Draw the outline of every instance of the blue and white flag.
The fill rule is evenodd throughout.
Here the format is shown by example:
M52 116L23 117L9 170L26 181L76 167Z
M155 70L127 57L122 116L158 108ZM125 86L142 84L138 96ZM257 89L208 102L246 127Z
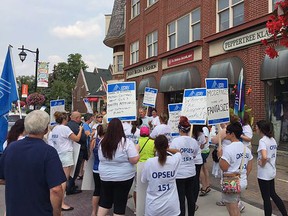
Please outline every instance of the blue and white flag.
M7 136L8 126L8 114L12 106L12 102L16 101L19 99L13 68L11 56L11 51L9 46L7 53L3 69L0 80L0 130L0 153L3 149L3 145L5 141Z

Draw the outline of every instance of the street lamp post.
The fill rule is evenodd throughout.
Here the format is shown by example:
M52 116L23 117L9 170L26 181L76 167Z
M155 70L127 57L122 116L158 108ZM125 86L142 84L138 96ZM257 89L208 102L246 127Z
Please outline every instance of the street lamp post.
M20 59L22 62L25 61L27 55L25 51L32 52L30 53L35 53L36 55L36 60L35 75L35 88L34 90L36 94L37 90L37 80L38 68L39 54L39 50L37 47L36 51L34 51L24 48L24 45L22 45L22 48L19 48L17 49L22 51L19 54Z

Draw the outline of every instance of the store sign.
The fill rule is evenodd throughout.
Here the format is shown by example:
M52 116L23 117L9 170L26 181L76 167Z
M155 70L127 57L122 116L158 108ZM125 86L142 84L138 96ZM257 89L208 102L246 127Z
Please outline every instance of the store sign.
M146 64L142 66L137 67L127 71L126 73L126 77L127 79L140 76L143 75L155 72L159 71L158 70L158 62L151 62L153 63Z
M167 59L167 63L168 67L174 66L177 65L184 63L189 62L194 60L194 50L190 50L192 51L187 52L171 57Z
M265 28L245 34L228 40L224 41L223 45L223 49L226 51L232 50L235 49L252 44L259 42L263 39L267 39L272 36L271 35L268 31L267 28Z

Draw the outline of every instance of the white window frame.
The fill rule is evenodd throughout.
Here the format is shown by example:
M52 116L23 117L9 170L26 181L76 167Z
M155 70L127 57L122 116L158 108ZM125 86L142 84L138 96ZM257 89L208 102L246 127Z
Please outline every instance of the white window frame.
M139 41L135 41L137 42L131 43L130 48L130 64L134 64L138 62L139 62Z
M187 26L187 28L189 27L189 43L193 42L193 26L200 23L200 39L201 37L201 8L199 7L195 9L189 13L184 15L176 20L175 20L171 22L167 25L167 49L168 51L171 50L178 48L178 36L177 34L178 30L178 26L177 21L188 15L189 15L188 20L189 18L189 26ZM192 13L196 11L196 10L200 10L200 18L199 20L194 22L192 19ZM175 35L175 47L171 49L170 48L170 37L172 36ZM173 24L174 22L175 27L175 31L169 34L169 26Z
M155 32L152 32L146 36L146 58L150 58L150 57L157 56L158 54L158 31L153 31ZM148 38L150 35L152 38L151 44L150 42L149 44ZM152 50L151 54L152 52L151 56L149 56L149 48L150 46ZM157 53L155 53L155 49L157 45ZM157 37L155 40L156 35L157 33Z
M273 0L268 0L268 13L274 12L273 11L274 9ZM275 2L279 2L282 0L278 0Z
M149 7L157 2L158 0L147 0L147 7ZM149 2L151 1L151 3Z
M113 74L123 74L124 70L123 71L124 65L124 52L117 52L113 54ZM122 56L122 70L119 69L119 57Z
M140 0L131 0L131 19L132 19L140 14Z
M220 32L220 16L219 15L220 13L226 10L229 10L229 25L228 29L231 28L233 27L233 7L234 7L240 4L244 3L244 0L240 0L239 2L233 4L233 0L229 0L229 4L228 7L225 8L219 11L218 8L218 4L219 0L217 0L216 5L216 22L217 32ZM244 9L244 14L245 12L245 7ZM222 31L223 31L225 30L221 30ZM227 29L225 29L226 31Z

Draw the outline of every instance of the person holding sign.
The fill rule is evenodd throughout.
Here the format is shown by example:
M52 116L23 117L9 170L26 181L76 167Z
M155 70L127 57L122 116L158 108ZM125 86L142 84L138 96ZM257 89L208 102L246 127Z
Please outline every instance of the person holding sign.
M149 121L151 121L151 117L149 117L146 115L147 109L145 107L141 107L140 109L139 107L139 118L142 122L142 124L138 127L142 128L140 127L145 126L149 127Z
M159 118L158 114L157 116L157 112L156 108L153 108L152 111L152 120L148 122L151 129L153 129L157 126L161 124Z
M144 183L148 183L145 208L145 216L166 215L172 216L176 216L180 214L180 209L178 196L176 182L176 178L181 161L182 157L178 149L168 149L168 139L164 135L160 135L156 137L154 144L158 156L148 159L142 172L141 181ZM176 154L171 156L167 156L167 150Z
M125 213L129 191L132 185L136 170L134 165L139 161L139 155L134 144L130 139L126 139L121 121L117 118L113 118L109 123L107 130L101 142L99 147L98 154L100 162L99 167L99 171L101 182L101 187L99 205L97 216L106 216L110 208L114 205L114 214L121 215L125 215Z
M185 196L187 200L188 210L188 216L194 215L195 211L195 198L193 192L195 190L197 190L195 185L197 184L196 177L196 170L193 158L194 159L197 156L198 152L201 152L197 142L195 139L190 137L189 134L191 127L187 117L181 115L178 127L180 136L175 138L171 143L170 148L174 148L179 150L182 154L182 159L179 168L179 170L176 176L176 181L181 211L180 216L185 216Z
M172 133L171 127L167 124L168 122L168 115L165 113L161 113L159 117L159 118L161 124L155 127L151 133L150 136L153 140L154 139L159 135L165 135L167 138L169 143L170 143L172 138L171 137L171 131Z

